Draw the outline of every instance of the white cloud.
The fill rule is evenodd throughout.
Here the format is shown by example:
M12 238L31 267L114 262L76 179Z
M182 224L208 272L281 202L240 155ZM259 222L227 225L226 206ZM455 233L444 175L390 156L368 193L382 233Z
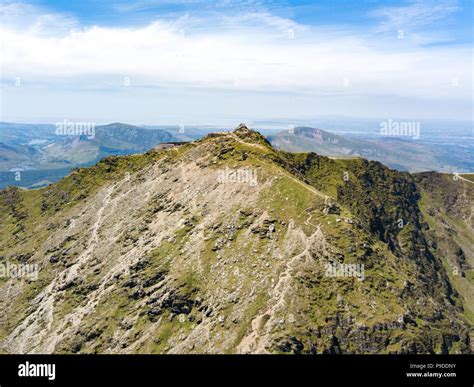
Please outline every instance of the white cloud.
M461 9L455 0L446 0L442 1L432 0L416 0L405 6L383 7L371 12L371 16L383 19L379 27L382 31L402 29L413 29L431 24L447 17Z
M79 27L79 23L72 17L68 15L56 13L51 13L45 12L32 5L24 3L5 3L0 5L1 22L2 28L24 34L38 35L63 34Z
M389 39L358 35L351 32L310 27L263 12L255 12L209 20L186 16L173 22L158 20L146 26L125 28L95 26L79 29L77 22L66 15L48 14L28 6L28 17L17 22L19 5L4 9L8 22L1 27L0 33L4 43L2 61L5 79L12 79L19 76L26 82L47 84L51 87L66 85L70 88L121 88L123 77L129 77L132 86L173 86L208 89L282 92L305 95L330 96L346 95L416 97L428 99L470 99L471 47L441 47L423 48L393 36ZM430 15L411 9L408 19L417 22L438 17L436 9ZM401 17L391 14L391 22L401 23ZM454 78L459 79L456 87L451 83ZM386 9L381 15L389 14ZM24 20L29 20L27 27Z

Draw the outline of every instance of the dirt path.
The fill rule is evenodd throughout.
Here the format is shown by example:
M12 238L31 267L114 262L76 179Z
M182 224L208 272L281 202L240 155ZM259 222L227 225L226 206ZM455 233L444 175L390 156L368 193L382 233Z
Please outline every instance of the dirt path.
M474 184L474 182L470 180L463 177L461 176L463 175L458 174L457 175L453 175L456 177L471 184Z
M251 332L243 338L236 348L238 353L268 353L267 346L270 344L271 332L274 326L278 324L277 316L280 311L285 310L287 306L286 299L292 288L293 273L296 266L307 258L310 258L310 248L316 244L323 242L324 237L320 226L313 225L310 221L313 215L309 213L305 223L316 227L316 230L307 238L302 230L296 229L291 219L288 233L295 233L294 237L305 238L305 246L302 252L292 257L281 274L276 285L272 290L272 294L270 298L271 305L267 309L252 320L251 325Z

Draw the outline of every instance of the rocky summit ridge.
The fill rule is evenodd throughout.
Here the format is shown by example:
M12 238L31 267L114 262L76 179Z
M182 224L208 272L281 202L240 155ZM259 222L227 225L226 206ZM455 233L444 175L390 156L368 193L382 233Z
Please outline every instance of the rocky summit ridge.
M398 172L364 159L333 159L312 153L289 153L277 150L259 133L242 124L232 132L214 132L201 140L137 155L106 157L93 167L78 169L62 180L45 188L29 191L11 187L0 192L0 264L37 266L37 278L0 278L0 353L466 353L471 351L472 279L468 263L472 261L472 184L443 175L425 176ZM453 265L459 268L460 283L452 274Z

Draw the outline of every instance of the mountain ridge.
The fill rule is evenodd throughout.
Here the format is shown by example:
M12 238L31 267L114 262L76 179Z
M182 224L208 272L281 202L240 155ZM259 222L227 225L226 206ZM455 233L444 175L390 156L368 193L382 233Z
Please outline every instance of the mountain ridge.
M277 148L291 152L314 152L324 156L339 157L360 157L381 162L391 168L414 173L432 170L455 172L464 166L470 169L470 163L467 159L463 161L462 156L454 159L450 156L446 155L446 151L441 152L420 140L411 140L402 136L383 136L377 139L359 139L347 138L321 129L309 127L295 127L290 130L285 130L273 135L268 136L269 141Z
M204 137L210 130L188 127L143 127L117 122L111 124L96 126L90 136L63 136L55 135L55 125L43 125L0 123L0 141L14 148L9 150L0 149L0 188L9 185L15 185L32 188L46 185L67 174L72 168L93 165L104 156L146 152L158 143L192 141ZM469 152L470 146L468 142L453 153L452 149L453 145L437 146L419 140L413 141L401 138L389 137L362 140L345 137L319 129L308 127L295 127L292 134L286 131L267 135L267 139L277 148L293 152L315 152L321 155L346 158L363 157L368 159L377 160L394 169L415 172L434 170L452 172L472 169ZM14 174L13 170L21 172L21 178Z
M338 353L470 353L469 325L461 296L453 286L438 251L429 238L425 215L420 206L421 190L411 175L391 170L379 163L360 159L336 160L314 154L295 154L275 150L262 135L241 125L232 133L212 133L199 141L137 155L107 157L91 168L81 168L59 182L40 190L26 191L10 188L1 192L0 255L3 261L41 264L39 281L15 283L13 293L7 280L0 282L0 293L9 323L0 325L0 350L9 353ZM328 276L328 267L365 268L364 276ZM256 186L251 181L237 171L247 171L257 178ZM442 237L452 241L452 237L440 230ZM471 201L472 191L466 191L466 200Z

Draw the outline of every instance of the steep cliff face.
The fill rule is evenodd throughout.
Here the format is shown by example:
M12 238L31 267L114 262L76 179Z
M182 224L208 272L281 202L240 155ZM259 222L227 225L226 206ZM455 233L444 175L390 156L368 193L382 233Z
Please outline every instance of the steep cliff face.
M457 353L470 351L469 327L462 299L453 287L431 233L434 229L425 215L423 203L425 191L411 175L392 171L377 163L360 160L334 160L312 154L292 154L274 150L261 135L242 126L232 133L215 133L198 142L132 156L106 158L92 168L78 170L61 181L42 190L24 191L10 188L0 193L0 254L2 263L39 265L39 278L0 278L1 314L7 317L0 321L0 351L7 353L329 353Z
M445 267L452 284L459 293L464 306L464 313L471 326L471 346L474 339L474 245L473 237L474 233L474 182L471 176L430 173L423 173L413 175L421 193L421 198L419 205L424 217L429 225L429 229L426 233L429 246L437 255Z

